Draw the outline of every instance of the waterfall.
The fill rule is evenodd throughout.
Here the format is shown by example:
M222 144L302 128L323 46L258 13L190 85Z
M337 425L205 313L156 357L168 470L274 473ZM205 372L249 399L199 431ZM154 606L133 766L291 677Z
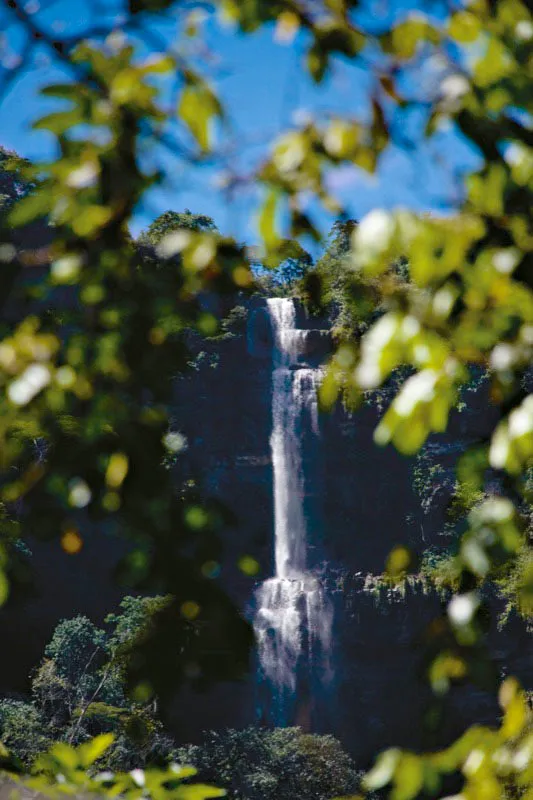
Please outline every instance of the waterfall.
M330 658L331 644L332 606L319 579L308 570L308 534L304 506L304 474L302 464L302 440L304 432L319 437L317 394L320 370L306 366L304 360L307 331L296 328L296 311L293 299L268 299L268 309L275 337L272 382L272 432L270 442L273 469L274 509L275 576L261 584L256 595L257 608L254 623L258 647L260 675L267 688L267 696L260 710L262 715L281 725L294 723L298 708L299 695L309 695L330 681L332 672Z

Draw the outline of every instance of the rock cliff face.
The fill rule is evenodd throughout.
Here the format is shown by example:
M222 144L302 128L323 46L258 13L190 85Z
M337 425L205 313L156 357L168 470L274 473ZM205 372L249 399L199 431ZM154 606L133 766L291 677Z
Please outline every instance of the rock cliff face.
M184 472L203 474L209 490L217 494L238 513L238 527L245 538L234 537L240 546L244 541L267 575L272 573L272 535L273 527L272 468L269 441L272 423L272 329L262 300L249 305L246 330L213 346L218 362L215 366L208 356L201 359L198 372L176 383L176 417L190 445ZM312 564L316 566L324 560L356 572L381 572L387 555L393 545L410 539L424 541L419 528L424 516L412 486L412 462L397 454L392 448L378 449L371 439L380 411L370 403L351 416L339 406L330 414L320 416L320 441L303 441L303 468L306 478L306 503L313 507L313 514L309 514ZM328 332L317 327L310 329L302 359L317 366L327 354L329 347ZM302 328L318 324L299 309L299 324ZM432 520L432 526L438 529L438 520Z
M377 449L371 437L380 412L376 403L370 403L351 416L340 407L320 420L321 437L302 441L302 466L306 476L304 504L309 524L309 566L324 574L334 603L333 655L334 677L328 691L318 696L304 692L294 720L303 726L338 734L363 766L382 747L394 744L420 748L431 746L446 734L458 732L472 719L493 720L498 712L487 695L473 692L457 692L452 713L430 738L423 725L429 699L420 682L425 627L440 610L439 598L409 587L405 599L381 597L380 604L368 588L367 573L381 573L388 552L397 543L407 543L419 551L440 540L444 516L444 500L437 494L424 510L413 488L413 462L398 455L392 448ZM175 380L176 427L187 437L188 448L176 468L176 480L196 475L202 488L220 498L235 514L235 524L225 532L222 580L246 613L250 614L255 582L237 567L240 556L248 554L260 563L259 581L274 574L272 465L270 453L273 332L263 299L247 300L239 328L220 340L200 344L190 375ZM109 559L116 560L122 548L119 543L103 539L89 544L76 561L44 545L34 551L40 577L39 595L28 604L0 611L0 634L9 658L2 659L0 679L3 688L23 690L25 677L37 661L57 619L82 612L98 620L116 604L119 594L110 579ZM204 729L244 725L257 719L258 694L253 665L248 682L221 686L203 696L180 692L172 711L173 724L180 740L198 739ZM482 436L491 413L485 397L476 394L465 413L455 416L449 433L431 444L447 457L468 438ZM527 680L532 655L531 641L523 625L515 620L494 650L499 670L512 670ZM318 365L329 350L328 331L298 309L298 326L310 331L302 357L312 366Z

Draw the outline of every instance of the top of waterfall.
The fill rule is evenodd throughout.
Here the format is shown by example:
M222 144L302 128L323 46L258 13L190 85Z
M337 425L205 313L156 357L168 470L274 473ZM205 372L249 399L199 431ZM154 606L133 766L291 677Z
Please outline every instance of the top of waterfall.
M276 325L286 328L296 328L296 306L293 298L268 298L267 303L270 315Z
M291 298L268 298L267 304L275 335L276 350L275 361L279 367L289 367L295 365L303 350L307 334L306 330L296 328L296 308L295 301Z

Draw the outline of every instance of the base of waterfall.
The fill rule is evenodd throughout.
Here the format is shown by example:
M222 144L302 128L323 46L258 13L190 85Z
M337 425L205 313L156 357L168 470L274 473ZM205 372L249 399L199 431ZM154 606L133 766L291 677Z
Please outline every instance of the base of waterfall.
M333 606L320 580L310 573L283 578L272 578L264 582L256 591L256 609L254 621L260 671L258 684L260 688L259 715L277 725L290 725L298 721L298 705L305 698L323 692L330 684L333 676L331 652L332 638Z

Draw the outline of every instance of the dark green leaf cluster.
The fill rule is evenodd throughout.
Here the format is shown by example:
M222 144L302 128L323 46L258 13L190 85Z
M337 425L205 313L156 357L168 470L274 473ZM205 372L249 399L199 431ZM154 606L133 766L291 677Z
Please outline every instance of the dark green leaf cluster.
M164 237L172 233L180 231L209 232L216 232L217 228L212 218L202 214L195 214L187 209L183 212L179 212L168 210L159 216L151 223L147 229L140 234L138 241L141 244L149 244L154 246L160 244Z
M126 674L129 661L134 655L136 645L148 634L154 615L170 602L166 597L125 597L120 606L120 613L110 614L106 619L106 629L100 629L83 615L59 622L45 650L45 657L31 679L31 701L5 699L0 701L0 739L13 757L20 759L26 765L31 765L38 754L44 752L56 741L77 745L105 732L115 736L100 765L117 770L143 766L150 762L168 760L173 752L173 741L166 735L156 713L156 702L137 702L128 697L126 690Z
M354 794L357 790L360 778L351 759L334 737L327 735L306 734L300 728L268 729L250 727L243 730L230 730L219 733L210 732L202 745L185 747L178 750L179 759L196 767L200 778L209 782L214 781L227 790L229 797L238 800L327 800L334 796L345 796Z
M29 165L27 161L19 157L16 153L7 151L6 149L0 146L0 221L2 220L2 216L16 201L24 196L30 190L31 186L29 182L24 176L24 171Z

